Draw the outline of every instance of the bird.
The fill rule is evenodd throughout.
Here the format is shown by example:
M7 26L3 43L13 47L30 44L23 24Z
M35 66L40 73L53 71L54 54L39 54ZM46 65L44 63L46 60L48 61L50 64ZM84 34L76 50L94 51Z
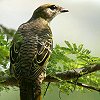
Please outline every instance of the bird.
M13 38L11 43L10 52L10 74L11 76L16 78L19 84L20 92L20 100L42 100L41 93L41 85L43 81L46 76L46 70L49 60L51 54L53 49L53 39L52 32L50 27L50 23L54 17L61 13L68 12L68 10L64 8L54 4L46 4L39 6L33 13L32 17L26 22L20 25Z

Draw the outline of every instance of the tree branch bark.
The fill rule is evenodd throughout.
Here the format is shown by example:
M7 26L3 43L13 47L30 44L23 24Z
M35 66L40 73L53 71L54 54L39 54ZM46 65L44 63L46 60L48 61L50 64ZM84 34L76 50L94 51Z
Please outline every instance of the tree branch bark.
M82 76L93 72L98 71L100 70L100 64L93 64L95 65L91 65L84 67L75 69L63 72L57 72L55 76L63 80L69 80L70 79L82 77Z
M66 71L64 72L57 72L54 77L48 75L44 80L44 82L59 82L59 79L64 80L65 80L69 83L84 87L85 88L95 90L99 92L100 92L100 89L98 89L94 87L80 83L74 84L76 83L72 82L68 81L68 80L81 77L84 75L95 72L100 70L100 64L93 64L95 65L91 65L84 67L75 69ZM13 77L5 76L7 77L0 77L0 80L4 80L5 81L1 82L0 83L1 84L5 86L18 86L18 82L17 79L16 79Z

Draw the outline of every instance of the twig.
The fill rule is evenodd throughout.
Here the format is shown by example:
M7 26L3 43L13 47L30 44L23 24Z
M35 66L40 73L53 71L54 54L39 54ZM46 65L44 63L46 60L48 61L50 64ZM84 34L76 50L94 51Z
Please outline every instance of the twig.
M78 86L85 87L83 88L94 90L100 92L100 88L98 88L84 84L79 82L75 83L70 81L66 81L69 83L74 84Z

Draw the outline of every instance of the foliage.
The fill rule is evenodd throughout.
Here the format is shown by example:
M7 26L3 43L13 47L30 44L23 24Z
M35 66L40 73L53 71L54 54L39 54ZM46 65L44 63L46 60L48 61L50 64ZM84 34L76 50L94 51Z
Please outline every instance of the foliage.
M9 51L10 41L15 31L12 29L8 29L1 25L0 26L0 69L5 70L3 69L7 69L7 65L9 61Z
M9 49L11 40L14 34L15 30L11 29L7 29L7 28L1 25L0 26L0 77L8 75L8 72L7 72L9 65ZM1 86L0 84L0 91L2 91L3 89L7 89L9 88L5 86ZM4 80L0 80L0 82L2 81Z
M98 57L93 57L91 54L90 50L86 49L84 49L83 44L80 44L78 47L76 43L72 43L72 44L67 41L65 41L66 46L65 47L59 46L61 45L56 45L54 49L51 57L50 60L47 70L48 74L51 74L52 75L57 72L64 72L64 71L73 69L74 70L75 68L79 68L93 64L100 64L100 58ZM99 71L94 73L86 75L85 75L82 77L78 79L71 80L71 82L81 82L88 85L93 86L97 88L100 88L100 73ZM69 93L73 91L74 90L78 90L76 91L83 90L83 89L84 88L80 87L67 83L67 81L63 81L61 80L62 81L56 84L60 90L60 91L65 92L68 94Z
M72 44L67 41L65 41L66 46L63 47L57 44L53 50L49 63L47 69L47 75L52 75L52 76L57 72L62 72L64 71L82 67L93 64L97 64L100 63L100 58L98 57L93 57L88 49L84 49L83 44L80 44L79 47L76 43L72 43ZM9 75L9 69L8 71L9 65L9 49L11 40L15 32L16 31L12 29L8 29L1 25L0 26L0 77ZM81 82L87 84L91 86L96 86L94 87L100 88L99 84L100 82L100 77L99 79L100 73L99 71L94 73L86 75L78 79L70 80L73 82ZM61 92L66 92L67 94L71 92L75 89L76 90L83 90L83 88L81 87L77 87L74 85L67 83L67 81L63 81L61 79L59 83L54 83L51 85L57 85ZM1 91L6 88L8 89L7 87L0 85L0 91ZM2 81L4 80L0 80L0 82Z

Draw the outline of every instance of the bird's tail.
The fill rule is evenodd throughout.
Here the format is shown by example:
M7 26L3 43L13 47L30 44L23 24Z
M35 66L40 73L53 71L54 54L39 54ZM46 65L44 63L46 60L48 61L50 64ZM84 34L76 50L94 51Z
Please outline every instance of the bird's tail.
M31 80L27 80L23 79L25 80L21 80L20 85L20 100L42 100L41 95L41 86L39 85L42 85L38 82L34 82Z

